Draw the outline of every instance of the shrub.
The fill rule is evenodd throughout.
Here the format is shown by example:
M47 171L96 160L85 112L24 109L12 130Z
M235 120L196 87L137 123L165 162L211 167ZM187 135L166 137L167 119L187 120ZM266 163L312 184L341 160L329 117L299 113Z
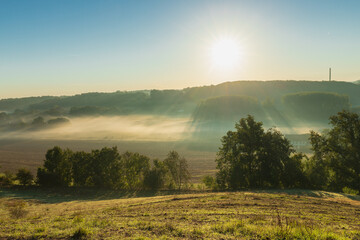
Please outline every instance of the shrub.
M19 180L20 184L23 185L31 185L33 181L33 177L32 173L28 170L24 168L20 168L22 169L19 169L16 175L16 179Z
M71 239L76 240L87 239L89 237L89 233L88 230L85 229L81 227L77 229L71 237Z
M348 187L344 187L342 190L343 193L353 195L359 195L359 191L358 190L354 190L354 189Z
M27 205L25 201L15 200L8 202L6 205L8 211L11 217L17 219L24 217L28 214L28 210L27 212L26 208Z
M202 181L206 187L206 188L210 189L214 189L216 184L214 177L212 176L206 175L208 176L203 177L202 180Z
M5 172L4 174L0 176L0 186L9 186L13 184L14 178L13 174L12 174L9 172Z

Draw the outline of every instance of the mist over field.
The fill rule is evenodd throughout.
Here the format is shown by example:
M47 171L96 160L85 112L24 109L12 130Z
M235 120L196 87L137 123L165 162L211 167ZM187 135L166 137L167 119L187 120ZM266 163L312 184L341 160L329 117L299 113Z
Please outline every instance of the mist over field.
M9 139L13 138L24 139L36 139L41 140L45 139L72 140L111 140L134 141L180 141L191 140L199 134L197 133L209 134L216 138L226 134L227 131L234 129L235 122L224 122L218 121L212 122L212 126L205 128L200 125L203 123L195 123L191 118L181 117L175 117L152 115L130 115L128 116L109 116L79 117L69 118L67 123L41 129L31 129L8 131L2 133L0 139ZM312 130L322 130L326 125L302 126L299 123L299 127L281 126L266 124L265 128L275 128L285 134L305 134ZM200 140L202 137L196 139Z
M132 151L156 158L163 159L170 150L177 150L188 159L194 180L198 179L205 173L214 173L216 153L221 145L221 137L234 128L235 123L249 114L253 115L257 121L262 121L266 129L274 127L286 135L297 150L310 153L310 146L308 140L310 130L320 131L328 127L329 116L345 108L357 111L360 104L359 85L342 82L273 81L268 82L246 81L224 83L214 86L207 86L177 90L150 90L127 92L99 93L87 93L71 96L55 97L49 96L0 100L0 164L4 171L9 170L13 172L20 167L27 167L35 174L36 170L43 162L46 151L55 145L79 151L89 151L100 148L117 146L120 152Z
M54 146L58 146L76 151L89 151L106 147L118 147L119 152L131 151L146 155L152 158L164 159L170 150L175 150L188 159L193 178L198 181L205 173L214 174L216 153L221 145L221 138L230 130L234 130L235 123L251 114L257 121L262 122L265 129L275 128L285 135L297 151L312 154L309 138L309 130L321 132L329 127L329 117L344 109L356 113L360 113L360 85L354 83L330 81L236 81L207 86L187 88L178 90L162 90L120 91L109 93L96 92L79 94L71 96L54 96L0 99L0 163L2 170L15 172L19 167L27 167L35 174L37 169L43 162L46 151Z
M329 117L344 109L359 113L360 99L360 86L354 83L342 82L280 81L239 81L237 82L228 82L217 85L189 88L178 90L147 90L127 92L99 93L85 93L72 96L54 96L4 99L0 99L0 163L4 170L14 170L24 164L34 171L42 163L46 150L56 145L72 149L89 151L96 148L118 146L121 151L134 151L158 158L164 158L169 150L177 150L189 159L190 165L194 165L195 173L199 170L215 171L214 163L215 155L221 145L221 137L234 128L236 122L250 114L263 123L265 129L274 128L282 132L299 151L310 153L309 130L321 131L329 127Z
M37 139L48 139L71 140L125 140L132 141L136 140L141 141L176 141L184 139L185 136L189 134L187 131L187 127L189 120L188 118L178 118L162 116L142 115L131 115L127 116L110 116L78 117L70 118L68 123L50 128L40 129L36 129L36 131L23 130L19 130L2 134L0 138L14 138Z
M53 96L6 99L0 99L0 138L94 140L159 141L192 141L214 143L208 148L214 150L215 141L217 145L221 137L234 128L235 123L240 119L250 114L263 123L265 128L276 128L286 135L307 134L311 130L319 131L328 128L329 117L344 109L360 112L360 86L354 83L344 82L280 81L237 81L208 86L188 88L180 90L147 90L127 92L99 93L85 93L72 96L57 97Z

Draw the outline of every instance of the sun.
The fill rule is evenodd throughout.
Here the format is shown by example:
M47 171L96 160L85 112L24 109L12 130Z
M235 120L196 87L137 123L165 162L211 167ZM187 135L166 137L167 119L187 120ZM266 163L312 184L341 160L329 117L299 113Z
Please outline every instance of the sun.
M240 46L236 39L228 37L223 37L225 38L220 38L214 41L214 42L211 47L210 51L211 59L213 66L222 70L235 69L239 64L241 56Z

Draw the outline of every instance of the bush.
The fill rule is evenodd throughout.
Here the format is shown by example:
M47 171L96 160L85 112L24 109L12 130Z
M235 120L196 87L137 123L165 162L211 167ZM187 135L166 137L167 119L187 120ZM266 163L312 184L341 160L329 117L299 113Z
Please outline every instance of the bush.
M87 239L89 235L89 232L85 229L81 227L78 229L77 229L71 237L71 239L76 240Z
M16 175L16 179L19 180L20 184L25 186L26 185L31 185L33 181L33 177L32 173L28 170L24 168L20 168L22 169L19 169Z
M342 190L343 193L353 195L359 195L359 191L357 190L352 189L348 187L344 187Z
M45 187L54 186L61 186L61 181L58 176L54 173L48 172L46 169L42 168L38 168L37 173L37 178L36 183L40 185L41 186L47 186Z
M18 219L24 217L28 214L28 210L27 212L26 208L27 205L25 201L18 200L15 200L8 202L6 205L8 211L12 218Z
M0 186L11 186L13 184L14 178L13 174L9 173L11 172L6 172L2 175L0 175Z
M206 188L210 189L214 189L216 185L216 182L214 177L212 176L210 176L208 175L204 177L203 176L202 181L206 187Z

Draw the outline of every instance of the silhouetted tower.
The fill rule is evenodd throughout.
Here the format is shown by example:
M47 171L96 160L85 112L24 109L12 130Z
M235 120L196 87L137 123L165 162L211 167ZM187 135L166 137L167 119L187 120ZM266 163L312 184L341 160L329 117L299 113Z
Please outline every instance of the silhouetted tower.
M331 81L331 68L329 68L329 81Z

